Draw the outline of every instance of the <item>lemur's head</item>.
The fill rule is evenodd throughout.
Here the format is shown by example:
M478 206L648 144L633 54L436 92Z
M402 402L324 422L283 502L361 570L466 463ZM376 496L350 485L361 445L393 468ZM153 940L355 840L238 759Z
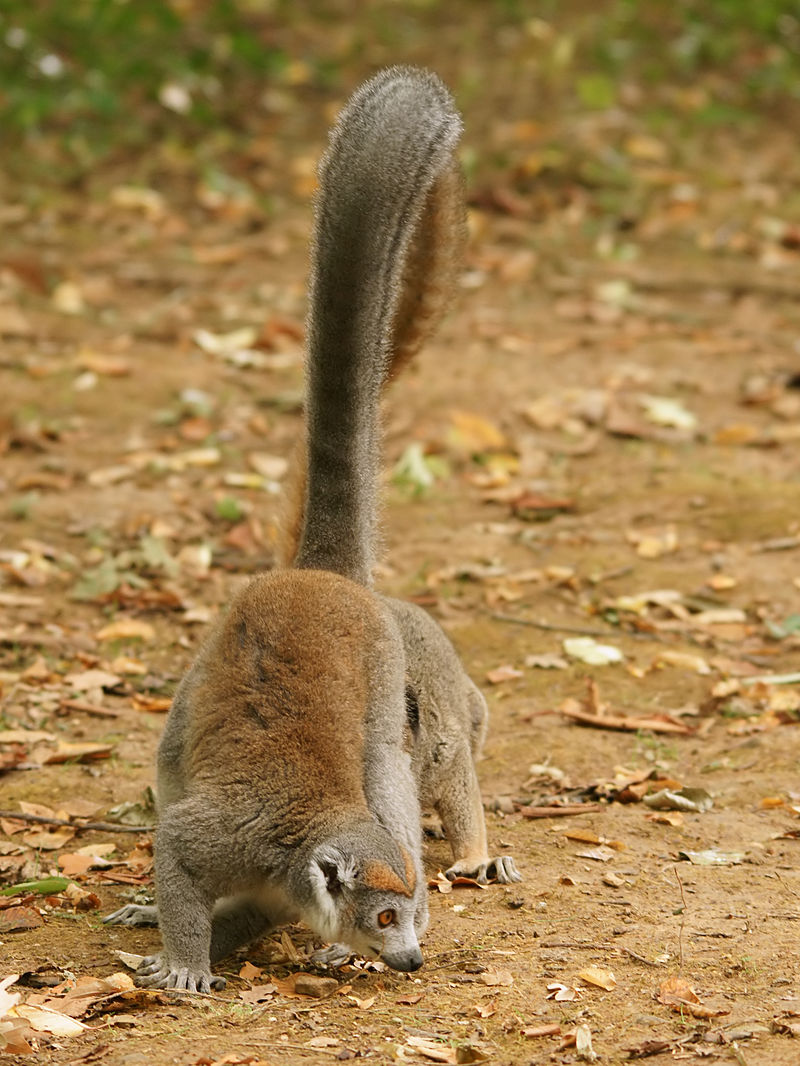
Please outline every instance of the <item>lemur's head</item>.
M417 906L417 876L412 856L375 822L359 826L358 833L348 832L318 847L313 854L309 870L312 893L311 912L305 916L312 928L330 942L343 942L360 954L380 958L395 970L416 971L423 963L415 925Z

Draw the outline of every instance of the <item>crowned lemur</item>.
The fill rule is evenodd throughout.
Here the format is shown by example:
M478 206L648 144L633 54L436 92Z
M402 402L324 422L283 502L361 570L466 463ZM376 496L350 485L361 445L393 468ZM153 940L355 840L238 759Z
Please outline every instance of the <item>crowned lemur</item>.
M474 761L485 735L487 707L442 630L422 608L377 594L372 588L380 446L379 403L383 386L417 350L445 305L464 231L463 193L453 153L462 127L449 92L434 74L396 66L379 73L357 90L338 119L320 167L309 298L307 432L290 481L280 569L257 576L234 598L177 690L158 751L158 825L155 841L156 907L125 906L105 919L116 924L160 924L164 949L143 961L136 976L139 984L206 992L225 983L211 974L211 963L280 923L301 919L332 945L315 958L338 965L353 951L378 956L396 970L414 971L423 963L418 940L428 926L427 889L421 861L421 806L437 809L455 858L447 873L508 882L521 879L510 856L490 858Z

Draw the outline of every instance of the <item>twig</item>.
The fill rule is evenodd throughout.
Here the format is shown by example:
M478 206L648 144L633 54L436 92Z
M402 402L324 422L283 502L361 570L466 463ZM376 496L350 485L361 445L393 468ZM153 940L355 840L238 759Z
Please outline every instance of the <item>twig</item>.
M490 617L496 620L535 628L553 632L562 632L589 636L612 637L616 635L613 631L601 630L593 628L551 624L517 617L497 612L490 612ZM638 636L638 634L625 634L633 636Z
M629 638L637 640L647 640L655 642L667 642L666 638L655 632L637 632L625 629L611 630L602 630L598 628L551 624L530 619L520 618L499 612L489 612L490 617L499 621L526 626L549 632L566 633L611 639L620 638Z
M586 803L584 804L573 804L538 806L524 806L519 808L517 812L528 818L540 818L566 816L598 812L604 809L603 805L596 803Z
M799 894L781 877L780 873L776 869L775 874L776 877L782 885L789 893L797 898ZM798 917L796 916L788 916L791 917Z
M646 958L630 948L623 947L618 950L620 950L635 960L651 967L658 967L664 964L662 964Z
M635 570L634 565L626 565L597 574L589 575L589 581L594 585L624 576L626 576Z
M683 937L685 921L686 901L684 890L676 865L673 868L679 887L682 901L681 918L679 933L679 969L682 973L684 964L683 943Z
M119 711L93 704L85 700L74 699L70 698L62 698L59 707L86 713L99 717L108 717L115 718L120 717L121 712Z
M739 1047L737 1042L733 1041L730 1046L731 1051L737 1063L741 1066L747 1066L747 1063L743 1053Z
M105 822L77 822L70 819L64 819L8 810L0 810L0 819L7 819L32 823L72 828L78 831L87 830L126 833L139 833L154 832L155 826L131 826Z
M276 1049L288 1049L295 1050L309 1054L315 1054L319 1053L338 1056L342 1048L312 1047L285 1042L250 1039L237 1035L237 1042L248 1047L262 1047ZM181 1039L191 1040L198 1039L219 1039L219 1033L198 1033L190 1036L180 1035ZM344 1046L344 1041L342 1041L342 1047Z

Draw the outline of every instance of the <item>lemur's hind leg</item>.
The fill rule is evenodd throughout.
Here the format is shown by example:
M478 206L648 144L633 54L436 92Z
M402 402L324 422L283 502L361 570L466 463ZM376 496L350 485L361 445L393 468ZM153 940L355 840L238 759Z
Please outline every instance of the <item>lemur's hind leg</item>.
M490 857L488 853L484 813L479 786L470 748L465 743L453 759L448 774L447 786L436 801L436 808L451 846L454 861L445 873L447 877L465 876L473 878L483 885L495 880L501 883L517 882L523 880L511 856Z

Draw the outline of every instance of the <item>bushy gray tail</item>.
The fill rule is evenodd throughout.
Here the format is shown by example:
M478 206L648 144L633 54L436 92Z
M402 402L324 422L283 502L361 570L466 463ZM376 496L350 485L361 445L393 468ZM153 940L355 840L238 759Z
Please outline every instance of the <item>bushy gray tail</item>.
M358 88L340 116L321 164L312 254L307 370L307 453L301 457L289 492L292 511L281 548L284 561L300 567L331 570L369 584L375 551L380 447L379 400L384 381L411 357L440 314L463 233L463 199L453 157L462 126L450 94L434 74L411 68L391 67Z

